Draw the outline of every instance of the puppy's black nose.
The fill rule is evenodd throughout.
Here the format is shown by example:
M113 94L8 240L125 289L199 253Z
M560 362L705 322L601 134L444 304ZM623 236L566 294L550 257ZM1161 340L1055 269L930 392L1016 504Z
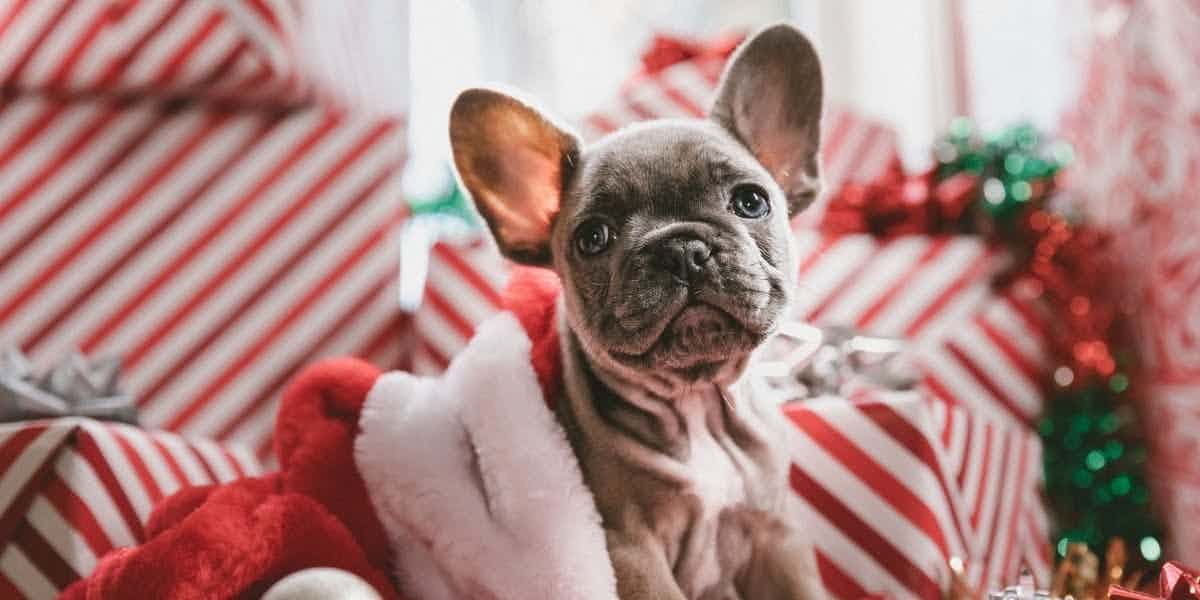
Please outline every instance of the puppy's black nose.
M705 271L704 266L711 256L711 248L705 241L691 237L672 237L660 241L652 248L654 265L685 282L695 282L702 278Z

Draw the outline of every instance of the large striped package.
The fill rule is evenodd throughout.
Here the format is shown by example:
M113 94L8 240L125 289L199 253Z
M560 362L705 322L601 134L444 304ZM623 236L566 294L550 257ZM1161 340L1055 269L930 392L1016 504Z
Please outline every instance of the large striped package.
M289 0L66 0L0 0L0 85L8 90L19 89L68 95L105 93L198 96L246 101L298 102L312 94L312 82L302 76L303 66L295 41L300 16L298 4Z
M99 557L113 549L135 545L145 539L144 530L153 504L184 486L224 482L260 472L261 468L250 448L222 445L204 439L191 439L164 432L150 432L122 424L108 424L80 417L0 425L0 598L49 600L78 578L91 572Z
M1023 565L1029 567L1041 585L1048 585L1052 566L1045 512L1041 498L1041 445L1035 433L1006 419L997 419L917 393L859 390L846 397L823 397L789 404L785 409L796 428L789 441L792 460L791 484L800 499L802 519L815 546L820 574L831 597L854 600L870 597L941 599L951 584L950 564L957 558L964 563L966 582L975 590L997 589L1014 581Z
M404 150L397 121L360 117L317 108L289 111L228 109L197 102L107 99L64 101L28 95L0 106L0 342L14 344L43 366L77 348L89 355L122 357L125 387L137 396L142 420L147 426L248 444L264 456L269 453L276 394L290 375L317 356L353 353L389 367L401 360L403 320L391 285L398 275L395 236L405 210L397 189Z
M17 346L43 368L76 348L89 355L122 357L125 387L137 397L142 420L147 426L245 444L268 457L277 394L289 376L306 363L322 355L353 354L391 368L402 362L406 329L392 283L399 277L395 235L406 212L397 187L405 153L402 122L301 102L310 88L291 49L298 4L287 0L0 1L0 336L0 344Z

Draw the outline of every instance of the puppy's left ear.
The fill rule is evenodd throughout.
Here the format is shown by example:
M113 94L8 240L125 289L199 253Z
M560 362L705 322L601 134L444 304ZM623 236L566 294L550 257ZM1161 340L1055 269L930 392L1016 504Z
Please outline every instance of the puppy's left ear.
M819 153L823 84L819 59L810 41L795 26L778 24L761 30L744 43L732 57L723 75L710 116L730 132L751 151L782 188L788 198L789 214L794 215L809 206L819 191Z
M471 89L462 93L453 104L450 122L450 138L457 171L481 215L485 218L502 252L514 261L537 266L547 266L551 263L550 242L551 223L560 209L564 187L579 160L579 143L576 137L554 123L544 114L514 97L489 89Z

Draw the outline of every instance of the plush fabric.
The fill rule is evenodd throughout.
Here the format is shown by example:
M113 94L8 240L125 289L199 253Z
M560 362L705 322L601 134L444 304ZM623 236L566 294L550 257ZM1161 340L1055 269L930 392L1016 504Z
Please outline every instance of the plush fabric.
M390 539L399 543L397 578L403 590L422 600L469 598L592 600L616 598L615 582L598 513L562 427L545 403L531 360L533 344L513 315L502 313L481 325L472 341L440 378L422 378L399 372L383 375L369 394L361 419L362 433L356 440L357 463Z
M375 367L354 359L326 360L306 368L286 388L275 428L280 473L221 485L184 489L157 506L146 528L148 540L140 546L116 551L103 558L92 575L70 587L62 597L77 600L257 598L290 573L314 567L334 567L364 579L386 600L433 600L464 597L594 599L615 597L615 585L597 513L563 432L548 407L559 388L560 370L555 315L558 282L551 273L523 268L505 293L511 313L495 317L441 379L421 379L402 373L381 374Z

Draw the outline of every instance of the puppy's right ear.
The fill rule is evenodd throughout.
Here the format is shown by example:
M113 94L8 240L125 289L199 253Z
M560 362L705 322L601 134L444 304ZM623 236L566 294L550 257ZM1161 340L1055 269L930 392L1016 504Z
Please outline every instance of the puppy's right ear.
M501 251L508 257L520 263L543 266L550 264L550 232L552 223L560 208L565 185L578 161L579 143L576 137L556 125L542 113L517 99L496 91L484 89L470 89L459 95L452 108L450 122L450 139L457 171L478 210L487 222Z

